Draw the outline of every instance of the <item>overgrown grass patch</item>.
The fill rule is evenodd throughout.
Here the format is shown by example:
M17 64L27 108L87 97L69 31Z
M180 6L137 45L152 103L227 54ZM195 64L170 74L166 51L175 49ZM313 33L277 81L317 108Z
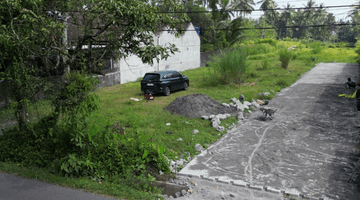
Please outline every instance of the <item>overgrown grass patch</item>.
M263 39L257 39L259 40L255 41L255 44L267 43L275 47L276 47L276 46L278 42L277 40L270 38L267 38Z
M281 67L285 69L287 69L291 59L292 59L293 55L292 51L284 48L284 49L279 50L279 59L281 62Z
M214 81L221 83L232 84L238 84L242 82L245 76L246 70L248 68L248 64L245 51L241 46L240 48L236 48L229 51L218 57L211 65L209 69L211 69L212 74L209 75L209 79L215 79Z
M311 50L313 54L319 54L323 49L322 45L321 47L321 42L315 42L311 44Z
M347 48L326 48L321 51L321 54L316 55L317 61L320 62L329 62L348 63L356 63L356 55L357 55L354 50L355 49Z
M246 55L253 55L264 54L269 53L276 50L276 47L268 43L258 43L260 44L255 44L241 45L242 48Z

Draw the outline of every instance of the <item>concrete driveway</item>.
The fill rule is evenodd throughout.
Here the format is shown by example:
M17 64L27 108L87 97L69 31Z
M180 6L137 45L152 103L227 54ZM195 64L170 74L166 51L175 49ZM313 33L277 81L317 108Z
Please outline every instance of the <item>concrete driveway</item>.
M355 109L357 100L338 96L343 93L352 94L356 89L345 89L344 85L348 77L358 81L359 69L358 64L332 63L320 63L291 86L278 93L270 102L268 106L279 109L272 120L262 120L262 114L259 110L252 113L250 118L245 120L226 134L222 138L200 154L181 170L179 174L186 175L201 176L205 179L213 180L254 189L271 191L276 193L282 190L290 195L315 199L339 199L360 200L360 167L354 172L355 166L360 157L358 147L360 143L360 138L358 125L360 125L360 114Z

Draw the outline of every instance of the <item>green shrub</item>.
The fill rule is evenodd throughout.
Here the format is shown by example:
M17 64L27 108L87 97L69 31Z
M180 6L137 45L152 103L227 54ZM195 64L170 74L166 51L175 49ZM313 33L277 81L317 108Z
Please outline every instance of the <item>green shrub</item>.
M315 42L311 44L312 53L317 54L319 54L322 50L323 49L321 45L321 42Z
M343 48L346 47L347 43L345 42L340 42L339 44L339 48Z
M43 167L47 166L57 157L61 156L63 154L59 153L65 148L54 144L54 139L51 134L53 134L55 129L54 120L53 116L48 116L36 123L29 123L27 127L22 131L20 131L16 128L6 130L3 135L0 135L0 161L5 162L14 162L19 163L23 166L34 166Z
M295 52L292 56L292 60L295 60L297 58L297 54Z
M247 44L247 45L251 44L255 44L256 43L252 40L247 40L240 42L243 44Z
M250 72L248 72L246 76L250 78L255 78L259 77L259 74L255 73L257 72L252 71Z
M251 55L264 54L272 52L276 50L277 49L273 46L267 43L263 43L263 44L244 45L241 46L243 51L244 51L247 56Z
M261 63L261 69L264 70L268 69L269 65L269 60L266 58L262 60Z
M269 44L275 47L276 47L278 41L274 39L268 38L264 38L266 39L260 39L256 41L256 44L268 43Z
M306 49L307 48L311 46L311 42L312 43L315 41L311 38L308 38L300 40L301 43L305 45Z
M284 37L286 38L283 38L280 40L285 41L292 41L292 38L288 37Z
M217 61L217 62L212 65L213 69L212 74L213 72L213 77L217 79L222 83L228 84L232 83L237 84L241 83L243 78L244 78L246 70L247 69L249 65L246 58L245 51L241 48L236 48L222 55Z
M285 69L287 69L288 66L290 61L293 56L293 55L292 51L285 49L283 49L279 51L279 59L281 62L281 67Z
M279 44L277 47L278 50L285 49L289 48L284 44Z
M261 60L265 58L265 55L261 54L257 54L259 55L252 55L247 58L250 60Z
M356 43L355 53L358 55L355 57L356 62L359 64L360 64L360 44L358 43Z
M170 172L166 159L162 155L166 150L164 146L149 142L151 138L145 135L140 135L136 133L134 137L130 138L125 138L125 136L115 130L111 130L108 128L96 135L94 138L96 145L91 150L90 160L94 163L96 169L95 176L97 178L102 179L111 177L115 175L124 178L129 175L134 175L138 176L144 173L148 168L158 172L160 170L166 173Z
M0 135L0 162L12 162L19 163L23 166L27 166L48 167L53 173L57 173L67 177L90 177L101 180L106 179L115 175L120 175L124 178L130 174L137 176L145 173L148 168L158 172L160 170L166 173L170 172L167 162L162 155L166 149L162 146L149 142L149 137L124 138L121 134L115 133L108 127L102 128L91 126L88 130L87 134L83 133L85 137L78 137L78 140L75 144L72 140L74 133L79 134L79 129L69 130L67 125L54 125L54 116L50 116L43 118L40 122L29 124L27 129L21 132L17 129L10 129L5 131L3 135ZM104 122L101 118L97 117L99 122ZM82 144L82 147L75 145Z
M214 51L214 45L212 44L201 44L201 52L209 52Z

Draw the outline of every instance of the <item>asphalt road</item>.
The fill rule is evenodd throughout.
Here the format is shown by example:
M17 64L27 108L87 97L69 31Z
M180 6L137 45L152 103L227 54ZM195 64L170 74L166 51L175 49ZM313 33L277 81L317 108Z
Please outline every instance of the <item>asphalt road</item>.
M301 195L313 199L337 199L360 200L360 169L354 171L355 166L360 157L358 147L360 143L360 137L359 133L360 115L356 110L356 100L337 96L343 93L352 94L356 89L345 89L344 85L348 77L358 81L359 69L358 64L332 63L321 63L305 74L294 84L278 93L270 102L269 106L278 109L273 118L264 120L260 111L253 112L250 118L239 124L194 159L180 171L183 177L187 175L200 176L209 180L209 187L200 189L209 192L189 195L185 199L220 199L231 198L230 191L239 199L279 199L284 198L281 191L302 199ZM270 189L279 196L261 197L261 195L268 194ZM220 185L224 190L217 192L212 184ZM255 195L248 192L251 188L259 194ZM206 179L195 179L188 181L202 181ZM236 184L238 189L234 189L234 185L230 181ZM269 191L264 192L265 186ZM216 182L217 178L221 182Z
M91 193L55 185L46 183L40 181L23 178L13 175L2 173L0 173L0 200L115 200L114 198L106 197Z

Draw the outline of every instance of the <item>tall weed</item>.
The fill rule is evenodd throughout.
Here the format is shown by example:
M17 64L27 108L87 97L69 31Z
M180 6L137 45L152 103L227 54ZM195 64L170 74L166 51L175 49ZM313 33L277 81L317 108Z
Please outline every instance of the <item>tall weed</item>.
M323 49L320 42L315 42L311 44L312 53L317 54L319 54L322 50Z
M292 57L293 57L293 55L292 51L290 51L286 49L283 49L279 50L279 59L281 62L281 67L285 69L287 69L288 66Z
M223 83L228 84L232 83L237 84L241 83L245 75L246 69L247 69L249 65L247 62L246 56L244 50L241 48L237 48L235 49L230 51L224 54L219 58L217 63L212 64L213 70L213 77L215 77Z

